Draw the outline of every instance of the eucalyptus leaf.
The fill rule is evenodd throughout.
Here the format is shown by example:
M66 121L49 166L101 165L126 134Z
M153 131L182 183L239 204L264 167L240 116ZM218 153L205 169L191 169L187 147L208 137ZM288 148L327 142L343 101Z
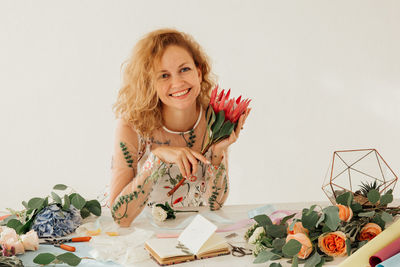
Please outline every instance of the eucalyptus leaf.
M69 210L70 206L70 197L69 199L68 195L64 195L64 203L62 209L65 211Z
M16 230L23 225L18 219L12 219L7 222L7 227L12 228Z
M314 267L318 264L320 263L322 257L316 252L312 255L312 256L307 259L304 265L304 267Z
M362 205L360 203L354 202L351 204L351 208L354 213L357 212L361 211L362 209Z
M295 223L299 221L299 220L295 218L291 223L289 226L289 230L292 231L293 231Z
M385 212L382 212L381 216L382 220L386 223L392 222L393 220L393 216L390 214L384 211Z
M266 226L266 233L271 236L277 238L281 238L285 237L286 233L286 226L284 225L275 225L274 224Z
M304 227L310 230L314 228L315 228L316 225L319 219L319 216L317 212L315 211L304 211L302 215L302 219L301 219L303 227Z
M341 221L339 217L339 211L337 206L330 206L323 209L324 214L325 212L325 217L324 221L326 226L333 231L337 231L336 230L340 224Z
M375 211L373 209L372 211L364 212L362 212L358 213L358 216L361 217L366 217L371 218L375 215Z
M282 248L285 244L286 243L285 238L280 238L282 239L276 238L278 239L274 239L272 242L272 244L273 248L277 250L278 251L282 251Z
M33 198L29 200L28 205L29 209L39 209L42 205L44 203L44 199L42 198Z
M76 266L81 262L81 258L76 256L76 255L70 252L65 253L61 254L56 257L57 259L65 263L66 263L71 266Z
M380 199L380 205L382 205L383 206L388 204L392 202L393 200L393 195L391 194L389 194L385 193L387 194L382 195Z
M281 220L280 224L283 225L290 219L294 217L296 214L297 213L293 213L293 214L286 216Z
M59 204L62 204L62 201L59 195L54 192L51 192L51 195L54 201Z
M376 204L379 200L380 199L380 195L379 191L375 189L371 189L368 193L367 195L368 199L372 204Z
M267 225L271 225L273 224L271 220L267 215L263 214L262 215L258 215L253 218L260 226L266 227Z
M84 219L88 217L89 215L90 217L90 211L85 207L83 207L80 211L81 217Z
M100 203L96 200L91 200L86 202L85 207L93 214L97 216L100 216L101 214L101 207Z
M27 209L29 209L28 203L26 201L22 201L22 205Z
M337 204L345 205L346 206L350 206L352 202L353 198L353 196L351 192L346 192L342 194L337 197L336 200Z
M255 264L264 263L271 260L279 259L280 257L280 256L267 250L265 250L260 252L253 262Z
M324 221L325 217L325 213L322 213L318 221L317 222L315 227L318 227L320 223L322 223Z
M36 256L33 260L33 262L37 264L46 265L52 262L56 259L56 256L50 253L40 253L40 254Z
M279 263L274 262L270 264L269 267L282 267L282 265L278 262Z
M320 262L319 263L314 266L316 267L321 267L325 264L326 260L324 257L322 257Z
M382 229L382 230L384 229L386 224L384 220L382 218L380 214L374 214L376 215L372 218L372 222L373 222L379 225Z
M68 188L66 185L62 184L57 184L52 188L55 190L64 190Z
M302 245L300 242L294 239L291 239L284 245L282 249L283 253L289 257L292 257L296 255L300 252Z
M83 197L78 194L75 194L72 199L71 202L72 205L79 210L80 210L85 206L86 202L86 201Z

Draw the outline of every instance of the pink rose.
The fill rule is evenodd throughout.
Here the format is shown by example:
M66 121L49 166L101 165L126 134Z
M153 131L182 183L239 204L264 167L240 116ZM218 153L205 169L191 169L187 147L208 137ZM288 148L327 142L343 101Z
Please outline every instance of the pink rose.
M37 233L33 230L31 230L25 234L20 236L21 240L25 250L32 250L34 251L38 249L39 245L39 241Z
M19 239L19 237L16 232L13 228L3 227L3 229L0 236L0 244L8 250L11 250L12 247L16 248L15 249L15 253L18 254L23 254L25 251L24 247L22 243Z
M12 238L13 239L18 239L18 236L16 232L13 228L5 227L3 227L0 236L0 243L2 243Z

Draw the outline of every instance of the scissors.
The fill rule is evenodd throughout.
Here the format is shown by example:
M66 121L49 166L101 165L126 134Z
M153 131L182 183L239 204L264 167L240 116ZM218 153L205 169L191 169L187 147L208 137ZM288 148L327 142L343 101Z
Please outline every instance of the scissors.
M46 239L39 243L41 244L50 245L54 245L55 247L59 247L64 250L72 252L75 252L76 248L72 246L66 245L63 243L76 242L86 242L90 241L91 237L75 237L77 238L63 239Z
M232 248L232 255L236 257L242 257L246 255L252 255L252 251L251 249L247 249L242 247L235 246L229 243L229 244Z

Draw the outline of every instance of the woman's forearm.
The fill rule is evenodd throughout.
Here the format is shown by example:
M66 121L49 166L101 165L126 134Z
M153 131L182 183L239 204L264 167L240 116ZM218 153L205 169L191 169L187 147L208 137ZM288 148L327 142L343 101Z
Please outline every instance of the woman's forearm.
M160 176L162 176L165 171L166 165L153 155L150 155L146 161L138 175L127 185L124 188L114 202L111 209L112 215L115 221L123 227L128 227L131 223L141 212L145 206L154 185Z

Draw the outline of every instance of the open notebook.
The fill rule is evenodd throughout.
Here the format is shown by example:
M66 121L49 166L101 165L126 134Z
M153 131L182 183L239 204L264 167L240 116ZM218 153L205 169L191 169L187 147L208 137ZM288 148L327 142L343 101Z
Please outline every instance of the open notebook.
M174 238L168 239L151 239L145 242L145 247L153 258L161 265L169 265L187 261L230 254L229 246L223 237L215 233L217 227L200 215L197 215L190 225L182 232L178 239Z

